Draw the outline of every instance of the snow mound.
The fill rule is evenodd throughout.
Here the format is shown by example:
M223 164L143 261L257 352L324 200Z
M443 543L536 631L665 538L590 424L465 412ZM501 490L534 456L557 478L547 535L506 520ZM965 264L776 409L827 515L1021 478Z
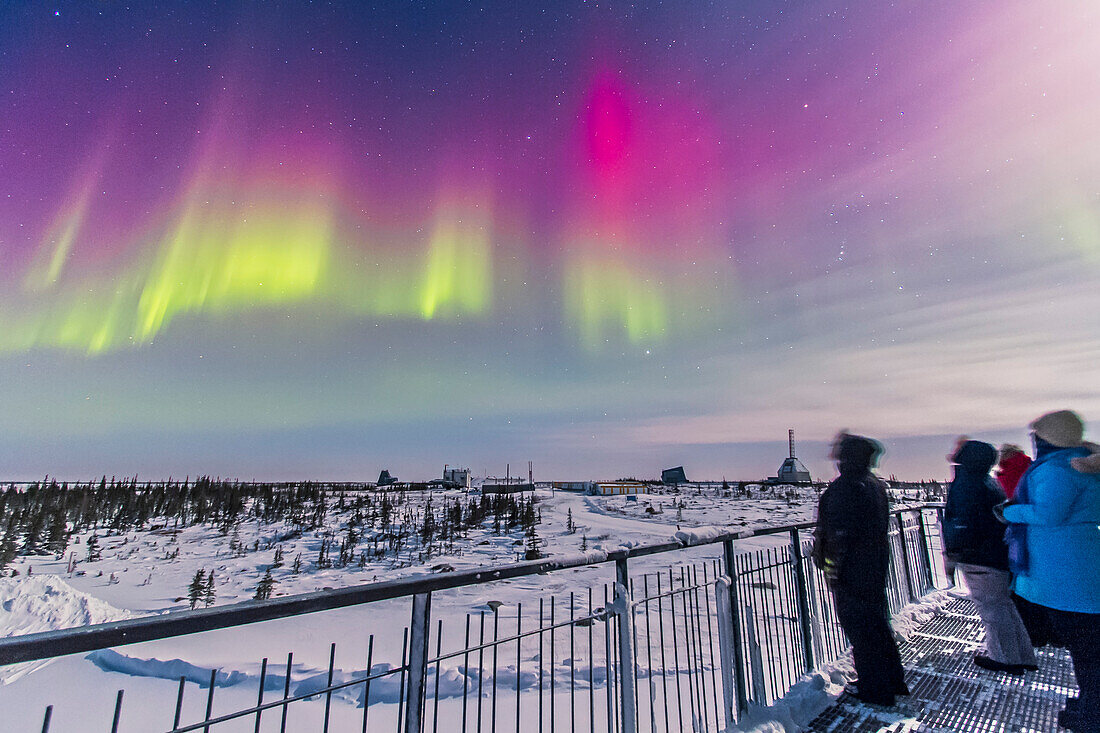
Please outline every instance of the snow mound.
M135 676L175 680L183 678L202 687L209 687L212 669L199 667L179 659L175 659L164 661L156 659L141 659L121 654L110 649L102 649L88 654L86 658L102 670ZM225 672L218 670L215 674L214 683L216 687L227 687L236 685L248 679L248 675L238 671ZM282 679L270 674L265 681L265 689L282 689Z
M8 637L90 625L131 618L135 615L73 588L57 576L23 576L11 578L0 578L0 637ZM0 684L8 684L45 665L52 660L43 660L0 667Z

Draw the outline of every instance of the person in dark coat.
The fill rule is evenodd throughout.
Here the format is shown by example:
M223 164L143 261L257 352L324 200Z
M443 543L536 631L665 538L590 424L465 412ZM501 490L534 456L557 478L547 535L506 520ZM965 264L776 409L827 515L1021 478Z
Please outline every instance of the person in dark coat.
M909 695L899 652L889 622L886 586L890 554L888 540L889 512L885 484L870 471L882 449L876 441L860 436L842 434L834 447L834 458L838 461L839 475L820 496L813 557L816 565L824 571L832 591L838 619L852 645L853 660L858 679L856 696L865 702L893 706L896 695Z
M943 521L944 551L964 578L985 629L985 649L974 657L975 664L986 669L1022 675L1026 669L1037 669L1036 658L1029 635L1012 599L1007 546L1005 542L1005 526L995 514L995 508L1005 501L1005 496L989 475L997 457L997 450L990 444L968 439L958 447L951 461L955 466L955 476L948 490Z

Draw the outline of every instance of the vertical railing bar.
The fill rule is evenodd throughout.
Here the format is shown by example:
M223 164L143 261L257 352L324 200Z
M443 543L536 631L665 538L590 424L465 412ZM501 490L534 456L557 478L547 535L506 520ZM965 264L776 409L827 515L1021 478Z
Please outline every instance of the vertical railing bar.
M334 667L336 643L334 641L330 646L330 658L328 670L326 687L331 688L334 676ZM330 712L332 691L329 688L326 692L323 727L322 729L323 733L327 733L330 719Z
M719 712L721 708L718 697L718 683L717 678L719 663L716 657L714 643L714 638L716 622L712 624L712 619L710 599L711 579L706 565L704 565L704 598L706 611L708 644L711 663L711 680L716 726L719 721ZM718 574L718 562L714 559L712 568L716 579ZM717 604L715 604L715 612L717 612Z
M363 699L364 713L363 711L362 733L367 733L369 712L369 702L371 681L371 676L373 672L373 656L374 634L370 634L368 638L368 647L366 661L366 674L367 678L364 684ZM288 657L288 670L290 661Z
M466 613L465 636L463 658L463 695L461 732L465 733L467 728L468 710L469 658L470 635L471 623L471 615Z
M669 567L668 576L669 588L668 595L670 606L670 615L673 652L676 675L677 716L681 733L683 733L683 711L681 673L679 658L679 643L676 620L675 585L673 571Z
M656 725L655 695L653 675L652 636L651 609L651 600L648 583L649 576L647 572L643 577L643 592L645 599L646 637L647 645L647 673L649 693L650 721L650 733L656 733L655 729Z
M550 611L549 615L550 625L550 641L549 645L550 657L549 680L549 709L550 725L549 730L556 733L556 721L555 690L556 686L555 679L555 668L556 664L555 649L555 644L556 630L555 625L556 595L551 595Z
M612 630L613 616L610 612L606 583L603 587L603 598L605 642L605 682L607 729L608 733L615 731L615 722L618 718L614 701L613 679L614 675L611 638Z
M683 610L683 619L685 646L685 664L688 677L687 681L690 713L693 722L697 715L696 696L696 682L694 669L695 661L692 645L690 612L688 608L687 583L684 577L684 569L681 565L680 572L680 589L678 593L681 597L681 606Z
M764 623L767 630L765 649L776 649L778 659L769 664L769 669L773 675L768 694L772 696L782 684L784 674L783 670L789 665L788 655L789 649L787 644L783 644L778 621L781 610L782 599L776 596L781 593L781 585L776 578L775 569L778 559L775 548L768 548L767 560L763 566L761 593L765 601ZM768 696L765 701L770 704L774 698Z
M267 668L268 662L267 658L262 658L257 705L254 733L260 732L262 710L260 708L263 703L264 692L266 681Z
M407 703L405 691L407 664L409 649L409 628L405 627L403 631L402 650L400 670L398 690L398 714L396 720L396 731L400 732L402 728L402 724L405 719L405 707Z
M710 700L706 694L707 677L706 672L706 648L703 638L703 625L704 615L703 604L700 599L700 593L705 599L706 591L705 585L700 585L698 579L700 566L705 573L706 568L705 562L701 565L693 565L693 602L695 607L698 627L696 632L700 661L700 676L702 695L706 705L706 715L703 720L708 722L710 713ZM715 721L718 717L718 710L714 709ZM711 667L713 673L713 665Z
M111 729L111 733L118 733L118 729L120 721L121 711L124 691L120 689L117 693L116 701Z
M575 662L576 658L575 647L575 592L570 590L569 599L570 639L569 637L570 660L570 729L571 733L575 733L576 729L575 676Z
M539 690L538 697L538 727L539 733L542 733L543 728L544 710L544 685L545 669L544 646L544 635L545 627L544 623L545 605L545 598L540 596L539 601L539 611L538 658L539 662L538 677Z
M700 607L698 596L698 565L694 564L687 567L687 576L691 585L690 595L693 621L694 652L696 659L698 683L698 695L700 718L705 724L708 719L709 711L707 706L705 665L702 651L702 645Z
M668 673L664 624L664 618L662 584L662 575L658 572L654 574L656 585L656 589L658 606L657 613L659 630L662 686L664 719L664 733L670 733L669 721Z
M213 712L213 702L216 684L217 669L212 669L208 689L207 701L204 719L204 722L211 720ZM209 733L211 727L208 725L204 726L204 733Z
M797 558L792 549L791 556L791 562L787 574L790 587L795 587L795 592L793 598L788 594L792 617L797 627L801 613L798 605L797 590L797 581L794 576L797 568L801 568L801 547L799 547L799 554ZM799 649L799 656L802 657L803 668L792 670L794 674L789 686L805 673L814 667L806 665L805 649ZM812 632L807 625L807 634L805 638L810 646L810 655L812 659ZM807 611L807 622L809 617ZM801 627L799 633L801 638Z
M782 583L778 587L786 590L780 592L780 601L784 601L785 608L781 609L782 617L790 620L796 638L791 639L791 629L785 635L785 645L788 650L788 656L787 673L776 692L777 697L781 697L783 692L798 679L804 671L801 667L803 653L800 640L801 633L798 626L797 592L791 592L795 585L793 559L793 550L788 549L786 553L786 560L782 560L777 566L775 571L778 578ZM782 558L783 552L781 548L778 552Z
M521 713L521 677L522 655L522 602L517 602L517 628L516 635L517 653L516 657L517 661L516 670L516 733L520 733Z
M485 626L485 612L483 610L479 612L479 630L478 669L478 694L476 714L477 728L478 733L480 733L482 726L483 690L484 662Z
M497 707L497 691L498 687L497 682L498 675L499 625L499 606L493 607L493 667L492 690L491 713L491 733L495 733L496 729ZM416 733L413 730L406 733Z
M777 593L769 593L768 584L773 585L778 592L780 586L775 577L775 566L778 561L775 548L769 548L769 559L764 568L765 585L761 589L762 595L767 601L765 608L765 623L769 632L765 649L777 648L771 646L774 640L780 652L778 665L773 664L769 665L773 675L773 680L766 703L770 704L776 692L782 683L783 675L782 668L788 665L787 655L789 651L788 646L784 644L780 645L780 630L777 623L768 623L778 618L781 607L777 598Z
M293 653L289 652L287 657L286 670L284 682L284 691L283 700L285 701L290 696L291 676L293 660ZM284 702L281 709L281 714L280 733L285 733L286 729L286 723L289 704ZM365 712L364 715L364 724L363 731L366 731ZM368 664L368 675L370 670L369 662ZM369 685L369 679L367 684Z
M398 688L406 691L406 700L404 727L405 733L421 733L427 680L427 673L430 636L431 592L413 594L409 634L408 679L408 687Z
M640 672L638 661L638 625L636 621L635 612L636 607L632 604L635 596L635 582L633 577L629 578L628 595L628 599L630 603L630 620L632 643L632 653L633 657L632 661L634 697L635 723L635 728L639 727L637 719L639 707L638 676Z
M588 594L587 616L591 618L587 627L588 641L588 677L589 699L589 717L590 733L595 733L594 688L594 669L595 659L593 647L593 639L595 620L590 617L593 615L593 602L592 587L589 586L587 596Z
M723 542L723 551L727 575L729 579L730 608L733 616L732 623L733 638L731 642L733 657L733 668L735 684L735 696L737 712L739 718L745 709L747 701L747 689L744 668L745 663L740 619L741 610L738 587L739 575L737 571L735 549L733 540L728 539Z
M441 658L443 627L443 619L439 618L437 624L437 638L435 679L435 683L433 699L433 724L432 729L434 733L438 731L439 691L441 667L442 663Z
M759 598L760 592L759 584L752 581L764 563L764 550L759 550L742 560L745 569L746 581L746 587L749 597L749 608L752 609L749 622L752 626L754 637L759 645L761 634L757 629L756 618L761 608L765 608ZM753 702L764 703L766 695L766 682L762 668L758 674L753 669ZM751 561L751 557L756 557L756 562ZM766 636L767 630L765 625L764 633ZM751 647L752 642L750 638L749 643ZM750 652L754 651L750 648Z
M702 718L698 701L697 657L693 638L694 616L693 610L690 606L690 578L686 577L685 566L679 566L680 588L679 592L683 613L683 626L685 638L685 655L690 706L692 719L694 721Z
M776 640L781 642L784 652L781 665L777 670L777 682L772 691L773 697L778 698L780 691L784 689L787 676L794 667L794 645L790 643L790 633L781 633L780 620L784 615L784 607L790 594L784 592L784 578L781 577L783 568L780 548L773 548L774 561L769 568L769 577L776 590L769 594L773 601L773 615L775 635Z
M180 728L182 707L186 678L182 676L179 679L177 698L173 721L173 730Z

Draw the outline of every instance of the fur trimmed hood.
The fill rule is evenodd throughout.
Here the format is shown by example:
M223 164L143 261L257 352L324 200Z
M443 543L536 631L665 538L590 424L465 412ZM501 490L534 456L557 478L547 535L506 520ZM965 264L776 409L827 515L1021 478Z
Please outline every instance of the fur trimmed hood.
M1085 441L1082 445L1090 451L1090 455L1082 457L1075 458L1071 460L1071 466L1076 470L1082 473L1100 473L1100 445Z

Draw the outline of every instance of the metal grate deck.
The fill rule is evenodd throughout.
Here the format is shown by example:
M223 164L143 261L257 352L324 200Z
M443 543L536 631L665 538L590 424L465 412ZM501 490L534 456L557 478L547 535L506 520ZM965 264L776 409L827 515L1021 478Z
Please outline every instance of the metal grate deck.
M959 599L951 602L913 634L912 639L899 647L912 694L891 708L865 705L846 691L832 707L813 720L806 730L818 733L908 732L919 733L1046 733L1059 730L1057 716L1067 696L1077 694L1069 655L1064 650L1048 647L1038 650L1039 670L1020 677L987 671L974 666L972 659L984 636L980 620L969 601Z

